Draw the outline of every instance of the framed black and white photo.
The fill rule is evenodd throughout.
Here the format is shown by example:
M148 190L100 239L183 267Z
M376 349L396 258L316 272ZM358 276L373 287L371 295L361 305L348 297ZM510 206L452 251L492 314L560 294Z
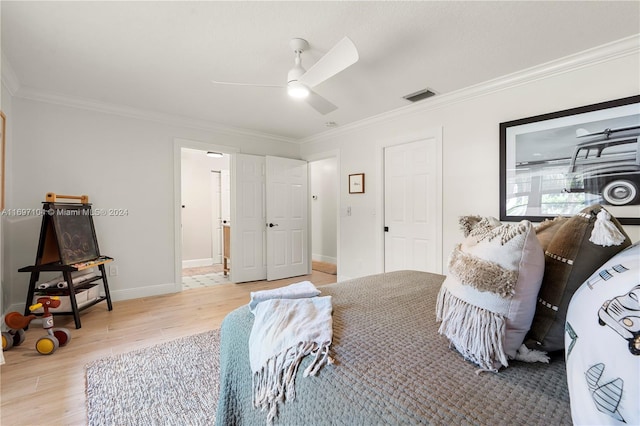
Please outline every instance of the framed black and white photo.
M349 174L349 194L361 193L365 193L364 178L364 173L357 174Z
M500 123L500 219L504 221L519 221L524 219L538 221L559 216L570 216L593 204L601 204L623 224L640 224L640 95L629 97L512 121Z

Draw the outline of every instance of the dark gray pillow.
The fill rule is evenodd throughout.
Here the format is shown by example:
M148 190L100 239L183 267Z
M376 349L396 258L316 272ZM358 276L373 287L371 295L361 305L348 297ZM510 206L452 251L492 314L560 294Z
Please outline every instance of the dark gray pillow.
M584 281L603 264L620 251L631 245L630 239L618 221L613 217L599 204L587 208L565 221L553 236L545 251L545 270L532 325L525 341L526 347L549 352L564 349L564 330L567 309L572 296Z
M557 232L568 219L570 218L566 217L559 216L553 219L548 219L537 225L535 229L536 235L540 243L543 250L546 251L551 241Z

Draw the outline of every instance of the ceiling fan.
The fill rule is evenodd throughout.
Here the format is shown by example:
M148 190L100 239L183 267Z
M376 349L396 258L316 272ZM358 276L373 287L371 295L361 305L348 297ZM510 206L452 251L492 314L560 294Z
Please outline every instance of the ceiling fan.
M244 83L218 81L212 80L213 84L242 86L286 88L290 97L303 99L311 106L323 115L336 110L337 106L311 90L314 87L334 76L359 60L358 52L354 44L348 37L344 37L321 58L307 70L301 66L301 54L310 47L306 40L299 38L293 38L289 43L295 55L295 65L288 73L286 85L279 85Z

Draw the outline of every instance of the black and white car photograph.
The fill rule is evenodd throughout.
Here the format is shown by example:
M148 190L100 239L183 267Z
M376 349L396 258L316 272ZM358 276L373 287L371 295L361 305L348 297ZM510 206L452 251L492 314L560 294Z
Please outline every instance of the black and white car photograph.
M501 168L500 172L501 198L501 220L540 220L561 215L572 215L593 204L602 204L624 223L640 223L640 95L603 103L509 122L501 124Z

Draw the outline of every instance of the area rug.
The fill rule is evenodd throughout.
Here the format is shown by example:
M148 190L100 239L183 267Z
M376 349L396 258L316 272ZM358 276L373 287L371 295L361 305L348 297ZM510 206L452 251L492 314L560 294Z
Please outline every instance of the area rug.
M219 390L219 330L213 330L151 347L94 361L86 366L86 385L88 425L209 425L214 424Z

